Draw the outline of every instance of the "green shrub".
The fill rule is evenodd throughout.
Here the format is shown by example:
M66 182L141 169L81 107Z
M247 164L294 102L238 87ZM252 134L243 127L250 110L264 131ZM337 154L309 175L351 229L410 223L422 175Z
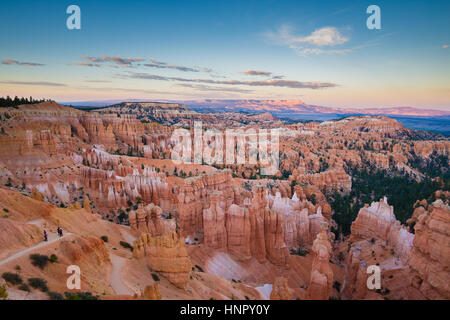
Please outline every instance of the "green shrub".
M8 272L6 272L2 274L2 278L9 283L10 283L14 285L22 284L23 282L22 278L17 274Z
M335 288L339 293L341 288L341 283L339 281L335 280L333 283L333 288Z
M158 275L154 273L151 274L154 281L160 281L160 279Z
M53 254L49 257L51 258L48 260L52 263L54 263L58 262L58 258L57 255Z
M204 271L200 266L196 265L195 266L200 272L204 272Z
M291 249L290 252L290 254L301 256L306 256L309 252L308 250L303 248L299 248L298 250Z
M47 292L48 296L49 296L50 300L64 300L64 298L60 293L54 292L49 292L51 291Z
M19 289L20 290L28 292L30 292L30 290L29 286L25 283L22 284L18 287Z
M100 237L102 241L106 243L107 241L108 243L108 239L109 240L107 236L103 235L105 236L102 236Z
M39 278L31 278L29 279L28 280L28 284L33 288L41 290L42 292L46 292L48 291L47 282L46 280Z
M39 254L32 254L31 253L30 258L32 261L32 265L41 268L39 269L44 269L47 264L48 264L49 260L48 256Z
M0 300L6 300L6 299L8 296L8 294L6 290L6 286L4 285L0 285Z
M127 242L123 241L120 241L120 245L125 248L130 249L132 251L133 251L133 247Z
M67 300L98 300L99 297L97 296L93 296L91 292L79 292L73 293L69 292L65 292L64 294Z

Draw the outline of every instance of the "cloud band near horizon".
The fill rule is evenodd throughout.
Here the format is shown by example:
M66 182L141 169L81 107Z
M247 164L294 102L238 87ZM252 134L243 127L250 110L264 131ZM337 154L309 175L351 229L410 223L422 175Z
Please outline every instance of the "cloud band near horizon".
M276 79L253 81L231 80L222 80L200 79L192 79L176 77L169 77L150 74L144 73L130 73L127 78L138 79L164 81L189 82L208 84L233 85L258 86L264 87L268 86L301 89L301 88L318 89L334 87L339 86L335 83L323 82L305 82L293 80L284 80Z

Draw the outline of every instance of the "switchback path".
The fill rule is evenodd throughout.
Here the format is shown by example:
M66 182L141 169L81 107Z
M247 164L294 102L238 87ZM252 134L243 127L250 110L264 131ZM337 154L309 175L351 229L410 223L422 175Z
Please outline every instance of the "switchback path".
M123 281L121 273L124 263L125 265L126 259L111 253L110 257L112 264L112 269L110 277L110 284L116 294L121 295L132 295L135 293L127 287Z
M48 232L48 241L43 241L39 243L34 246L21 250L2 260L0 260L0 266L1 266L14 260L24 256L25 255L37 249L47 246L64 238L68 237L73 234L69 233L64 233L63 237L59 237L56 233ZM31 224L36 225L41 228L42 223L46 221L43 219L38 219L28 222L28 224Z

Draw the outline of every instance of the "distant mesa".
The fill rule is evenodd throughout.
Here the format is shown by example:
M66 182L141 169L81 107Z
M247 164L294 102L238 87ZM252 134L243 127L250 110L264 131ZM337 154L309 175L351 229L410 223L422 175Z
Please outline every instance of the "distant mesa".
M428 109L409 107L372 108L356 108L328 107L312 105L306 103L300 100L222 100L206 99L208 100L184 101L185 104L195 110L208 110L225 111L270 112L277 116L283 115L287 117L290 114L358 114L368 115L384 115L407 116L429 117L450 116L450 111Z

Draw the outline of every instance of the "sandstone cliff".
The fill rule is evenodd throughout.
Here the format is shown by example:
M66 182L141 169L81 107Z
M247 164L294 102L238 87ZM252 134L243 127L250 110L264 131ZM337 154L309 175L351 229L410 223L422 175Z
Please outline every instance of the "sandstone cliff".
M322 223L322 231L318 234L316 239L313 244L312 251L314 255L314 258L311 270L311 277L307 292L307 299L316 300L328 300L330 295L333 284L333 272L330 266L329 259L330 261L331 245L327 233L328 227L326 223Z
M145 257L146 260L150 269L159 273L168 279L171 283L180 288L185 288L189 280L189 276L192 266L184 245L184 241L177 236L177 234L173 232L165 235L152 237L149 233L143 233L139 239L134 242L133 249L133 256L136 258L140 258Z
M425 297L429 299L450 299L450 207L441 200L437 200L427 208L427 210L417 217L417 221L414 228L415 232L413 247L409 261L412 271L412 285L420 290Z
M378 239L388 243L393 247L396 255L398 257L404 262L408 260L412 245L413 245L414 234L410 233L405 226L401 226L399 221L397 221L394 215L394 208L387 203L386 197L378 202L374 202L369 206L361 208L356 219L352 224L350 241L355 242L361 240L365 240Z

